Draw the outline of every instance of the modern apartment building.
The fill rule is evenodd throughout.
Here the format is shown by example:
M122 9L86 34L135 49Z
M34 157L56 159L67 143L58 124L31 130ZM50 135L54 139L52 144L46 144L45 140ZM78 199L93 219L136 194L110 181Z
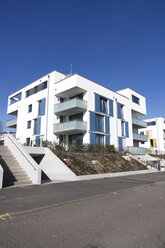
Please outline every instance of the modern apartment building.
M139 142L147 142L147 135L139 134L138 129L146 127L146 122L138 119L139 116L146 115L146 104L145 97L138 93L128 88L115 92L92 81L77 74L65 75L56 71L54 71L9 96L7 114L14 117L7 121L7 128L16 128L16 138L22 143L39 146L41 145L43 140L46 140L62 144L78 142L88 144L113 144L117 149L121 150L126 149L133 153L144 153L145 149L139 147Z
M141 134L149 136L148 137L148 141L144 143L142 142L140 146L143 147L147 148L149 153L150 152L156 154L165 154L165 118L161 117L157 117L159 118L154 118L145 120L147 123L147 127L140 130Z

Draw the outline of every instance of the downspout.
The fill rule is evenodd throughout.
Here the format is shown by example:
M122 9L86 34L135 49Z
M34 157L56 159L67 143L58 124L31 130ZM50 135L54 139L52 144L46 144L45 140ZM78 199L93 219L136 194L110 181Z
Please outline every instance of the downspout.
M115 107L115 116L116 128L117 142L117 150L119 148L118 139L118 124L117 111L117 98L114 97Z
M47 135L48 129L48 116L49 102L49 91L50 79L50 75L48 75L48 79L47 86L48 90L47 91L47 109L46 122L46 136L45 137L47 141L48 133Z
M156 119L156 123L157 131L157 138L158 142L157 146L158 150L158 154L160 154L160 146L159 139L158 126L158 119Z

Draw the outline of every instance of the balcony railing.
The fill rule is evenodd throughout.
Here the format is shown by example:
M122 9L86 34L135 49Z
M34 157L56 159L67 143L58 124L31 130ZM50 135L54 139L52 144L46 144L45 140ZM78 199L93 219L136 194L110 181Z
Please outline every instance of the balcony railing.
M143 142L147 142L148 140L148 136L146 135L139 134L133 133L133 139L139 141Z
M145 121L134 118L132 120L132 124L137 125L135 126L143 127L143 128L147 127L147 122L145 122Z
M60 103L54 105L54 113L59 115L72 113L76 111L78 112L81 111L87 110L87 102L81 99L77 98L73 98L73 99Z
M126 148L126 152L127 152L134 155L146 155L147 151L147 148L138 147L128 146Z
M6 125L8 128L15 128L17 124L17 118L13 118L15 119L7 120Z
M75 121L63 122L65 123L54 124L53 130L55 134L71 134L85 132L87 131L87 122L80 121L74 120Z

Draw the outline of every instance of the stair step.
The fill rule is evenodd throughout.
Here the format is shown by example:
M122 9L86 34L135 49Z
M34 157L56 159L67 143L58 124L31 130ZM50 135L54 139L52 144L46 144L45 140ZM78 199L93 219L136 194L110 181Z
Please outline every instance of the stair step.
M0 147L0 163L2 166L4 170L3 187L5 187L15 185L19 185L32 184L32 183L29 178L16 159L11 153L8 148L3 146L4 147Z

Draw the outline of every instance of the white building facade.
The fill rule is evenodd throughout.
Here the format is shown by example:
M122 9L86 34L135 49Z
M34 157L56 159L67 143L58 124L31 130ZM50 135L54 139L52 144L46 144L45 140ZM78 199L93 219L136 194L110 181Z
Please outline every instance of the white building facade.
M54 71L32 83L20 90L9 96L7 113L15 117L7 121L7 128L16 128L16 138L23 144L40 146L43 140L45 140L62 144L73 143L80 143L96 145L97 144L112 144L119 150L128 150L132 153L144 153L145 149L139 147L139 142L147 142L147 136L139 133L139 128L145 128L147 123L137 118L146 114L146 104L145 97L129 88L115 92L77 74L69 75L65 75L56 71Z
M154 118L145 120L147 123L147 127L142 129L140 129L141 134L149 136L148 137L148 141L144 143L143 142L139 145L142 147L147 148L149 153L158 154L165 154L165 118L161 117L157 117L159 118Z

